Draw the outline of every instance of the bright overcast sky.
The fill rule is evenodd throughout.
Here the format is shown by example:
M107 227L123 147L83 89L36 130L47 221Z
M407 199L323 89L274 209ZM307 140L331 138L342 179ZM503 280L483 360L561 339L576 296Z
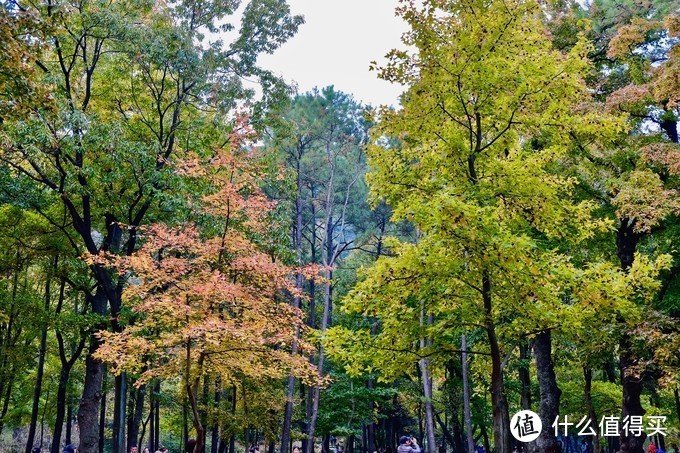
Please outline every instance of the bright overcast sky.
M289 82L296 82L301 93L316 87L332 85L338 90L352 94L358 100L371 105L385 104L398 105L398 95L403 91L403 87L378 79L375 71L369 72L370 61L384 62L384 56L391 48L403 48L400 38L408 26L393 13L399 0L288 0L293 14L302 14L306 22L300 27L299 32L272 55L263 55L257 60L261 65L284 77Z

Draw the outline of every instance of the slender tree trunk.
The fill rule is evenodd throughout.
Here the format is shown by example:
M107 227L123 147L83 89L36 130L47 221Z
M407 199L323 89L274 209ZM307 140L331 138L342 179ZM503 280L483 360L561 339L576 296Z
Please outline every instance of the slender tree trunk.
M126 373L122 373L114 377L114 413L113 424L112 447L112 451L115 453L125 453L125 445L126 447L125 436L126 408L127 404L127 380Z
M296 210L295 218L294 243L297 257L298 265L302 265L303 260L302 243L302 231L304 226L303 219L303 199L301 177L301 150L296 162L296 183L297 193L295 202ZM293 405L293 401L295 393L295 377L291 374L288 378L286 398L286 402L284 410L284 419L281 438L281 445L279 453L289 453L290 437L292 425ZM299 326L295 327L295 339L292 346L292 355L297 354L298 346L297 342L300 332ZM304 277L299 272L296 276L296 289L301 291L304 283ZM301 297L293 297L293 306L299 310L301 307Z
M48 328L47 323L42 327L38 365L32 405L31 418L25 452L31 453L33 447L39 412L39 406L42 387L47 341L47 332ZM46 316L50 310L51 288L52 273L56 271L58 259L56 256L53 260L52 267L49 272L47 277L45 287L44 308Z
M4 420L9 408L9 404L12 390L14 382L14 368L12 367L9 378L6 385L4 398L2 408L0 412L0 433L1 435L4 427Z
M474 443L472 429L472 423L470 401L470 396L468 376L467 349L467 343L465 334L463 334L461 339L462 359L462 371L463 393L464 417L467 448L467 453L474 453Z
M100 402L102 398L102 378L104 370L102 363L92 357L99 345L99 340L95 337L91 337L88 352L86 359L86 372L83 393L79 406L78 415L78 423L80 430L80 434L79 453L96 453L99 449L99 414Z
M65 439L65 445L72 443L72 427L74 418L73 413L73 407L71 403L67 403L66 417L66 421L65 428L66 426ZM101 450L103 453L103 448Z
M679 420L680 420L680 393L677 387L673 389L674 395L676 410L676 414ZM680 453L680 452L676 452L676 453Z
M531 448L531 451L550 453L555 453L559 451L554 431L551 427L559 412L559 408L561 392L557 384L552 357L552 341L551 330L547 329L540 332L533 340L533 349L536 362L537 374L540 392L540 397L539 414L543 427L539 436L536 440L528 444Z
M481 427L481 432L483 440L484 447L486 452L491 452L490 444L489 439L488 433L484 424L482 424Z
M131 446L138 446L139 453L143 450L142 441L140 434L140 425L141 425L144 412L144 402L146 398L146 383L134 391L134 400L131 397L130 400L134 402L134 406L129 409L129 413L128 420L129 418L127 441L127 451L130 451Z
M592 398L592 369L588 367L584 367L583 369L585 385L584 388L584 398L588 412L588 416L593 423L598 420L597 416L595 412L593 403ZM595 432L595 436L592 436L593 448L593 453L600 453L600 446L599 431L597 427L593 427Z
M50 451L52 453L61 453L61 440L66 408L67 387L70 370L65 370L63 365L59 375L57 395L55 424L53 431L53 439Z
M13 360L10 365L9 354L9 349L12 345L12 335L15 318L15 307L18 289L19 270L15 270L13 277L12 290L9 314L9 318L7 321L6 335L1 344L0 355L0 377L4 377L0 381L0 398L3 402L0 412L0 436L4 428L4 422L9 406L9 402L14 381L14 370L15 366ZM19 258L19 254L17 251L17 258Z
M141 425L141 431L139 435L139 440L138 444L141 448L144 444L144 439L146 434L147 426L149 426L151 416L150 412L146 419ZM148 444L149 445L149 449L152 450L151 443L150 441Z
M330 453L330 437L328 434L324 434L323 436L322 445L322 453Z
M529 368L530 370L530 356L527 338L521 337L519 344L519 356L520 362L518 374L521 386L520 393L520 405L523 410L531 410L531 382Z
M636 367L637 361L631 350L631 346L628 335L624 335L620 342L620 369L623 392L622 419L628 416L643 416L646 412L641 404L641 396L643 388L643 381L641 376L634 374L632 370ZM643 446L646 435L643 430L640 436L635 436L630 431L627 436L625 431L621 430L620 435L620 453L640 453L645 451Z
M155 409L156 411L154 388L152 384L149 394L149 442L150 450L155 452L158 448L159 445L158 440L155 436ZM186 407L186 403L183 399L182 410L183 414L182 420L184 421L182 426L184 435L182 441L183 445L186 445L186 441L188 438L187 412Z
M643 388L642 378L635 369L638 362L632 351L632 347L628 333L624 332L619 343L619 366L622 389L622 419L628 416L642 416L646 413L642 407L640 399ZM616 243L618 256L623 270L627 272L633 263L636 249L640 236L635 230L635 222L626 218L621 220L617 233ZM625 431L620 430L620 453L639 453L644 451L643 446L646 435L643 431L640 436L633 436L631 432L626 435Z
M65 416L65 412L69 412L66 417L70 428L71 405L67 402L67 388L70 375L72 368L81 355L84 348L86 339L82 337L71 357L67 359L66 352L66 346L61 332L56 329L56 336L58 344L58 349L61 366L59 377L57 393L55 423L53 431L53 439L51 447L51 453L62 453L61 444L62 432ZM61 312L65 296L65 281L61 280L58 303L55 311L58 316ZM69 428L66 434L66 440L70 441L71 432Z
M314 389L312 413L309 424L307 453L314 453L314 437L318 415L320 392L320 386L315 384ZM326 279L324 297L324 306L321 329L322 334L326 332L330 316L331 304L331 289L332 273L329 267L326 271ZM317 373L320 380L323 377L325 356L323 344L319 348L317 367Z
M510 453L511 449L510 428L508 408L503 379L503 372L502 357L496 334L493 316L491 293L491 280L488 271L484 270L482 280L482 293L486 318L486 329L490 347L492 365L491 382L491 392L493 423L495 453Z
M425 431L427 438L427 443L424 438L420 440L425 444L423 449L425 453L436 453L436 448L434 426L434 410L432 400L433 384L429 368L430 362L429 358L423 357L420 361L424 402L425 422ZM424 308L424 301L421 301L420 326L424 327L433 323L433 317L430 313L426 318ZM420 341L420 347L423 351L427 346L430 346L431 341L423 337Z
M155 383L153 390L154 396L154 402L155 408L153 413L155 420L154 429L155 449L154 451L158 449L161 445L160 432L160 404L161 384L159 379Z
M98 442L99 452L102 453L104 452L105 435L106 426L107 396L108 391L107 378L108 380L107 369L105 365L103 368L103 376L102 393L103 395L100 409L99 420L99 438ZM69 437L67 434L67 438Z
M221 399L222 391L221 384L221 380L218 376L215 383L214 402L214 415L212 431L211 440L211 453L218 453L219 445L220 441L219 430L219 410Z
M204 433L204 428L201 421L201 416L199 411L198 396L198 390L200 382L200 373L197 373L197 377L191 379L191 363L192 359L191 344L191 338L186 343L185 389L191 412L193 426L196 433L195 437L196 443L194 447L193 453L201 453L203 445ZM202 367L203 358L199 357L197 366L200 370Z

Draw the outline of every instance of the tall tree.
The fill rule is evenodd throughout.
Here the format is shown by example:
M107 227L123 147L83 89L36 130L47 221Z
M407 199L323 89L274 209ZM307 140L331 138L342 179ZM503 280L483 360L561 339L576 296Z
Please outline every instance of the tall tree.
M569 127L621 130L621 121L604 116L578 115L578 107L590 97L582 76L587 67L587 44L583 38L567 55L555 50L542 23L541 7L532 1L484 2L471 0L456 3L425 1L422 9L408 4L399 10L412 28L405 41L417 49L417 54L393 50L389 64L380 71L383 78L409 85L399 111L382 110L369 153L369 162L376 169L367 176L375 195L386 199L393 208L395 219L410 219L423 234L417 244L394 244L395 256L379 260L349 297L344 308L382 319L382 331L374 337L368 332L346 334L338 328L334 352L361 371L369 358L388 375L404 362L398 351L410 352L415 357L449 349L446 332L456 325L483 326L490 361L495 450L510 452L510 430L504 378L505 359L514 347L514 338L551 327L564 291L566 256L557 252L554 245L562 241L577 243L607 225L591 216L593 203L573 201L573 181L550 170L569 151ZM434 314L434 324L420 328L411 321L422 300L426 300L426 312ZM412 341L433 337L431 351L413 352ZM400 139L399 147L384 146L384 136Z
M156 377L165 378L182 377L182 385L187 398L196 435L195 453L202 452L206 429L199 389L208 376L220 378L221 382L236 384L245 378L264 381L281 378L290 372L310 383L314 381L315 370L304 356L291 348L295 342L300 352L309 351L303 339L295 336L302 326L301 311L289 305L281 293L299 296L292 275L299 272L312 279L317 268L290 268L281 262L269 231L276 231L271 204L259 188L261 167L254 163L254 151L248 151L239 130L230 137L232 149L218 150L207 162L197 156L182 163L177 171L200 182L209 191L193 205L204 233L192 223L173 228L163 225L154 225L144 233L144 245L124 260L112 255L113 264L134 276L138 283L128 288L125 298L140 318L120 332L101 332L104 342L96 356L112 363L116 373L131 370L141 371L138 386ZM106 259L100 255L91 260Z
M40 195L30 203L55 226L62 225L45 207L44 202L61 203L67 210L70 222L62 229L72 243L74 256L111 252L129 255L137 248L137 230L160 203L165 203L164 210L180 199L158 197L170 186L166 164L179 149L200 149L205 135L212 135L215 142L221 133L218 121L212 125L202 111L227 112L237 100L247 98L253 93L241 83L243 77L256 76L265 90L265 103L277 99L284 87L283 82L255 64L258 53L272 52L295 33L303 18L291 15L285 0L252 0L245 7L238 32L232 44L204 42L205 30L213 32L235 28L229 19L242 2L181 1L169 4L135 0L105 4L96 1L35 3L16 1L2 3L3 21L26 26L18 32L10 31L11 41L2 50L16 56L15 47L30 57L13 57L24 71L18 75L26 92L32 86L48 86L50 103L24 102L23 91L7 91L3 78L3 93L11 104L30 112L28 119L3 117L1 159L12 175L32 182L34 192ZM81 451L88 453L98 448L98 417L102 383L102 364L92 357L99 344L94 332L113 320L110 327L116 332L125 280L96 262L88 270L93 283L82 286L93 313L99 315L88 349L85 383L78 413ZM122 386L117 384L116 405L124 411ZM124 223L132 227L125 236L117 224ZM24 193L14 193L15 200L25 200ZM31 22L17 21L25 14ZM29 46L35 40L44 46ZM25 46L11 46L18 40Z

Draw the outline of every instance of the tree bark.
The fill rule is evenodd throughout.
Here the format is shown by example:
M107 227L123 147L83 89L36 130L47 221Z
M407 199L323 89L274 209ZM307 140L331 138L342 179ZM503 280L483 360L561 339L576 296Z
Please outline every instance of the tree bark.
M295 226L293 238L297 257L298 265L302 265L303 260L302 243L302 231L304 226L303 219L303 201L301 177L301 164L302 150L299 150L296 162L296 188L297 190L295 204ZM289 453L290 437L292 425L293 406L293 402L295 391L295 376L289 375L287 385L286 402L284 410L284 420L282 429L280 453ZM300 330L296 325L295 334L295 340L292 346L292 354L295 355L298 349L297 338L299 338ZM304 283L304 277L299 272L296 276L296 289L301 291ZM293 297L292 305L297 309L301 309L301 297Z
M104 369L102 363L94 358L93 355L99 346L99 342L96 337L90 336L90 344L86 360L86 369L85 380L82 397L79 404L79 408L77 417L80 431L79 453L96 453L99 449L99 408L102 397L102 378Z
M142 440L140 436L140 426L142 421L144 410L144 403L146 395L146 383L133 391L134 399L130 397L130 401L134 401L134 405L129 408L127 442L127 451L130 451L131 446L138 446L138 451L142 452Z
M561 392L557 384L552 357L552 341L551 330L547 329L542 331L535 336L532 343L536 364L538 381L540 392L540 397L539 414L543 427L539 436L536 440L528 444L532 451L540 452L553 453L559 452L559 450L552 426L559 413L559 409Z
M37 421L39 413L39 406L42 387L47 341L47 332L48 328L47 323L42 328L39 352L39 356L35 386L34 391L30 425L25 449L26 453L31 453L33 447L37 425ZM49 313L50 309L51 289L51 285L52 273L56 271L58 259L56 256L53 260L52 266L47 277L45 287L44 306L45 316Z
M585 385L584 388L584 398L588 412L588 416L593 423L596 424L598 419L594 409L592 398L592 369L588 367L584 367L583 369ZM592 440L593 453L600 453L600 444L599 431L596 426L592 426L595 433L591 440Z
M643 388L642 378L639 371L635 369L638 362L633 353L629 334L624 332L619 343L619 366L622 389L622 419L628 416L641 416L646 413L641 404L640 398ZM640 236L635 230L635 221L625 218L620 221L616 239L617 253L622 269L627 272L634 262L634 256ZM620 436L620 453L639 453L644 451L643 444L646 436L644 432L639 436L632 436L629 431L628 435L621 429Z
M434 412L432 400L432 387L433 383L430 374L429 365L431 360L424 358L420 360L422 376L425 416L425 430L427 438L427 445L423 445L423 453L436 453L436 447L434 425Z
M314 386L312 413L307 434L308 440L307 453L314 453L314 437L318 415L320 392L320 387L318 384ZM332 273L329 267L325 272L326 282L324 286L324 306L321 329L322 334L326 332L328 326L328 322L330 318L331 302L331 289ZM317 367L317 374L320 380L323 377L325 356L323 344L319 348Z
M474 453L474 443L472 429L472 423L470 401L470 397L468 377L467 350L467 343L465 334L463 334L461 339L462 359L462 370L463 392L464 418L467 447L467 453Z
M127 382L126 373L122 373L114 377L114 413L113 424L112 447L113 452L118 452L125 453L126 442L125 441L125 430L127 398Z
M520 362L518 374L521 386L520 393L520 407L524 410L531 410L531 381L529 369L530 369L530 356L527 338L521 337L519 344L519 356Z
M623 392L622 419L628 416L642 416L646 413L641 404L641 396L643 388L643 380L640 374L633 371L637 365L637 360L631 350L629 335L625 335L621 338L619 347L620 351L620 376ZM644 447L643 446L646 435L643 430L640 436L633 436L630 431L626 436L625 430L620 430L620 453L644 453Z
M66 359L66 354L64 342L61 332L57 331L56 334L59 347L59 353L61 364L61 368L59 376L56 405L56 412L51 453L61 453L61 436L66 411L69 407L67 399L67 388L70 375L73 366L81 355L85 345L86 338L82 337L80 342L70 358ZM64 286L63 282L60 291L60 300L63 296ZM70 442L70 429L66 434L66 440ZM70 420L67 420L68 423L70 427Z
M489 342L492 365L491 382L491 391L495 453L511 453L510 426L508 408L503 379L503 370L502 357L495 329L495 324L493 320L493 311L491 293L491 280L488 271L484 269L482 279L482 292L484 307L486 318L486 329Z
M214 402L214 407L215 413L213 423L211 439L211 453L218 453L219 446L220 442L219 427L219 419L218 415L222 392L221 384L221 380L218 376L215 383Z
M192 420L196 434L195 438L196 442L192 453L201 453L203 446L204 432L204 428L201 422L201 418L199 410L198 399L198 391L201 373L198 372L195 378L191 379L191 339L187 339L186 352L185 390L187 395L191 412ZM202 368L203 357L199 357L198 362L199 371Z

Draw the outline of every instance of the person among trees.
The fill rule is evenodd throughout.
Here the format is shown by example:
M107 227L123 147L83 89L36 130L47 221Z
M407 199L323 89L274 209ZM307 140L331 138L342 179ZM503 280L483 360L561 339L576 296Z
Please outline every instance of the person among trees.
M77 447L73 444L68 444L63 448L62 453L77 453Z
M648 447L648 453L657 453L657 448L654 443L650 443L650 445Z
M397 453L420 453L421 450L417 443L417 440L413 437L406 436L402 436L399 441L400 445L397 449Z
M298 446L294 446L293 449L293 453L300 453L300 448Z
M249 450L249 453L259 453L259 446L256 444L252 444Z

